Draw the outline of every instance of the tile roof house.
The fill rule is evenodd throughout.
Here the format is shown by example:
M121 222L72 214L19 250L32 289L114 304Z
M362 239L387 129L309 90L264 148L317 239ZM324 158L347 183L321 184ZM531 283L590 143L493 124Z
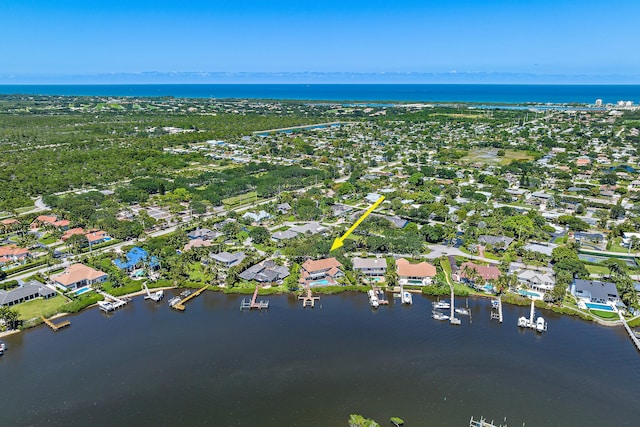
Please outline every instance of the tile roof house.
M202 238L199 238L195 239L190 239L188 243L187 242L183 248L183 252L186 252L194 248L207 247L208 247L212 246L212 242L209 240L203 240Z
M289 269L285 266L280 266L271 260L266 260L251 267L239 274L239 277L245 280L254 280L261 283L271 283L280 281L289 276Z
M82 235L86 236L88 244L98 244L110 239L110 238L105 231L95 229L87 231L80 227L76 227L78 228L69 229L65 231L61 237L61 241L65 241L74 235Z
M436 275L436 267L426 262L421 262L417 264L412 264L407 260L403 258L396 260L396 265L399 283L402 285L417 285L424 286L432 283L433 279Z
M0 290L0 306L10 306L34 299L40 297L47 299L56 295L56 291L50 287L34 280L32 280L18 287L8 290Z
M105 282L109 276L105 273L94 269L85 265L77 263L79 264L73 264L66 268L65 271L59 274L52 276L51 279L55 284L67 290L74 290L81 287L98 283Z
M37 229L43 226L52 226L58 229L63 230L67 230L71 222L67 220L58 220L57 216L53 215L40 215L30 225L31 229Z
M28 249L21 248L14 244L11 245L0 246L0 266L3 265L24 262L28 258L30 254Z
M609 302L617 302L620 300L617 289L615 284L611 282L604 282L596 280L592 280L574 279L573 283L570 286L570 292L577 298L585 299L591 302L605 304Z
M337 278L344 276L344 274L340 269L343 265L334 257L316 260L307 260L302 264L300 272L300 282L303 286L306 285L312 286L317 285L324 285L335 284Z
M352 260L353 264L353 269L360 271L363 275L371 277L380 277L384 276L387 270L387 263L385 258L355 258Z
M478 265L472 262L468 261L462 264L459 269L454 278L456 280L461 281L465 281L474 284L474 280L466 274L467 269L473 270L481 277L486 281L492 281L496 279L501 276L501 271L497 267L493 266L486 266Z

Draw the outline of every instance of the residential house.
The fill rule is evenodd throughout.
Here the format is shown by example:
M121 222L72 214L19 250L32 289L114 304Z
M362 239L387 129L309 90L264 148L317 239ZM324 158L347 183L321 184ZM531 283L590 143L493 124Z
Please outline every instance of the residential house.
M54 215L40 215L31 223L30 227L32 230L36 230L43 226L50 226L63 231L68 229L71 221L65 220L60 220Z
M532 270L528 269L525 269L517 272L517 278L519 282L525 285L532 290L542 292L550 292L555 287L555 279L552 273Z
M17 219L13 218L8 218L10 219L5 219L0 221L0 229L7 230L9 230L13 228L16 228L20 223Z
M468 260L461 265L457 273L453 276L454 280L467 282L475 286L476 279L474 277L470 272L471 270L475 271L476 276L482 278L486 282L494 281L501 275L501 271L496 266L488 266L478 265Z
M9 290L0 290L0 306L10 306L41 297L47 299L56 295L56 291L50 287L34 280L33 280Z
M248 212L243 215L243 219L251 220L254 223L258 223L262 222L271 218L270 214L263 210L262 210L257 213L253 212Z
M594 280L575 279L570 286L570 293L577 298L585 300L588 302L606 304L610 302L616 303L620 301L616 285L611 282L605 282Z
M506 250L513 241L514 239L510 237L504 236L499 236L481 235L477 238L479 242L485 245L491 245L495 248L501 250Z
M212 246L213 243L209 240L206 240L199 238L195 239L190 239L188 243L187 242L183 248L183 252L186 252L190 250L195 248L208 247Z
M384 277L387 269L387 264L385 258L359 258L357 257L352 260L353 262L353 269L360 272L363 275L371 278L375 277L379 278Z
M98 244L111 239L105 231L100 230L96 229L87 231L80 227L79 227L66 230L61 237L62 242L67 240L74 235L84 235L90 245Z
M0 266L8 265L13 264L20 264L25 262L30 255L29 249L21 248L14 244L11 245L0 246Z
M158 258L154 256L149 257L148 252L142 248L138 247L133 247L125 256L125 261L118 259L114 260L114 264L119 268L128 271L133 271L137 268L140 268L145 266L152 269L160 268L160 263Z
M239 274L239 277L245 280L253 280L262 283L273 283L278 282L289 276L290 273L288 267L277 265L273 260L266 260L251 267Z
M291 208L290 204L285 202L286 203L283 203L276 205L276 211L280 214L287 214L291 209Z
M531 242L527 244L522 248L528 251L539 253L547 256L551 256L553 250L559 245L555 244L546 242Z
M396 265L399 283L402 285L418 285L422 286L431 284L436 274L436 267L426 262L421 262L417 264L411 264L408 260L401 258L396 261Z
M302 264L300 274L300 284L312 286L316 285L325 285L336 284L336 279L343 276L344 274L341 270L342 265L336 258L332 257L330 258L315 260L307 260Z
M190 231L187 235L189 239L196 240L194 239L210 240L214 240L219 237L223 235L222 233L205 228L198 228L198 229Z
M84 286L88 286L106 281L108 277L107 273L96 270L83 264L76 263L69 266L60 274L52 276L51 279L54 284L66 290L74 290Z
M225 251L220 253L210 253L209 257L219 263L224 265L226 267L231 267L240 264L247 256L242 252L230 253Z

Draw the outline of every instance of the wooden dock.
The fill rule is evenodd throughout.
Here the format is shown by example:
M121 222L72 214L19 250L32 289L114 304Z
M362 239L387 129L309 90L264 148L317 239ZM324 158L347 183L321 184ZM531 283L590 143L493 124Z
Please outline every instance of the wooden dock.
M172 308L180 311L184 311L186 308L184 304L190 300L198 296L206 290L209 286L207 285L202 288L190 294L174 305L173 304Z
M58 331L58 330L71 325L71 322L67 320L60 323L56 324L51 321L43 316L41 316L41 318L45 324L51 328L54 332Z
M640 351L640 340L629 326L623 316L619 311L618 313L620 318L625 329L629 335L632 340L638 351Z
M255 290L251 299L248 302L245 298L241 302L240 310L247 309L251 310L252 309L258 309L260 310L269 308L269 301L265 300L257 301L257 298L259 290L259 286L256 286Z
M306 295L302 295L298 297L298 300L302 300L303 304L303 308L309 307L314 308L315 306L316 301L319 301L320 297L311 295L313 294L309 286L305 286Z

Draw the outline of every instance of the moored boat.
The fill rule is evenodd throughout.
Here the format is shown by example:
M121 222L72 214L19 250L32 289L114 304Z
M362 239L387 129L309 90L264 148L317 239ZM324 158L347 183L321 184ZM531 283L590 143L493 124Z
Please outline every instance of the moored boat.
M462 315L470 315L470 311L468 308L464 307L458 307L460 308L455 308L455 312Z
M433 311L432 314L432 318L436 320L448 320L449 318L449 316L441 312L437 311Z
M411 293L407 291L403 291L402 294L402 303L411 305L412 303L412 295Z
M178 296L175 296L168 301L170 307L172 307L178 303L182 299Z
M536 320L535 328L537 332L542 332L547 330L547 326L546 322L543 317L538 317Z
M438 301L433 303L433 307L437 309L448 309L451 307L449 302L445 301Z
M0 356L2 356L6 350L7 348L5 343L1 341L0 342Z
M377 296L375 291L371 290L368 291L369 298L369 302L372 308L378 308L379 306L379 301L378 296Z

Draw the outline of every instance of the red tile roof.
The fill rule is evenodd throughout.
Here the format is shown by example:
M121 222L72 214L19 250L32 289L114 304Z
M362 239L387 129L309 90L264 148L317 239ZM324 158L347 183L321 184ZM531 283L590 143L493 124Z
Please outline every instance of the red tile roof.
M469 279L468 278L465 273L466 267L475 270L478 274L481 277L485 280L495 280L501 275L501 271L497 267L493 266L487 266L477 265L469 261L464 263L460 267L459 271L461 277Z
M403 258L396 261L398 276L403 277L436 277L436 267L426 262L422 262L417 264L412 264L407 260Z

